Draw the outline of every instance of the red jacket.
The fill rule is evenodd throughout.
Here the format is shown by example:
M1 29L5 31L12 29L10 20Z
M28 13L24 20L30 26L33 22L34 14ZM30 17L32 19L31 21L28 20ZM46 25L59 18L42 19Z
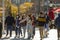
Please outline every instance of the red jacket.
M51 20L54 20L54 16L55 18L54 14L53 9L50 9L48 15Z

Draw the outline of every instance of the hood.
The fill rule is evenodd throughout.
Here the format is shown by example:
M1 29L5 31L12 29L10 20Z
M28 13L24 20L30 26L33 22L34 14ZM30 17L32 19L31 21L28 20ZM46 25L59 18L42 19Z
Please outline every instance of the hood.
M60 17L60 14L57 15Z

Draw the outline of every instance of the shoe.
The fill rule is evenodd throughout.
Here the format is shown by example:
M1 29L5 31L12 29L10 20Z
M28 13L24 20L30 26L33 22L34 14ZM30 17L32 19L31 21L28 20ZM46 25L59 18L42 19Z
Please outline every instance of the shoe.
M12 37L11 35L10 37Z
M17 36L14 37L17 38Z
M34 37L35 36L32 36L32 40Z
M31 36L27 38L28 39L32 38L31 37Z
M20 38L20 35L17 37Z
M8 36L7 34L6 37Z
M30 37L26 38L29 39L30 39Z
M43 38L39 39L42 40L42 39Z
M58 40L60 40L60 37L58 37Z
M23 36L22 33L21 36Z
M8 38L10 36L6 35L5 38Z

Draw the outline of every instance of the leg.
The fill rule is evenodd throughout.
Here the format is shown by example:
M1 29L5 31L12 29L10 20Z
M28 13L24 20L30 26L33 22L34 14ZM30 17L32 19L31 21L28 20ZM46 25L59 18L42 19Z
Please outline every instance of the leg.
M28 35L28 39L30 39L31 35L30 31L30 27L28 23L27 29Z
M16 26L15 34L17 37L17 28Z
M12 30L10 30L10 38L12 35Z
M20 26L19 31L19 36L21 34L22 37L22 31Z
M35 27L33 27L33 35L35 35Z
M43 26L39 28L41 40L43 37Z
M12 27L11 25L10 34L10 38L12 35Z
M23 28L24 38L25 36L26 30L26 26L24 26Z
M45 30L45 37L49 36L48 35L49 28L49 24L47 22Z
M28 31L28 39L32 38L31 37L31 34L29 29Z
M0 39L2 36L2 30L0 28Z
M7 31L6 37L8 34L8 28L7 26L6 33Z
M33 34L32 38L34 38L35 32L35 27L33 27Z
M58 29L58 40L59 40L60 36L60 29Z

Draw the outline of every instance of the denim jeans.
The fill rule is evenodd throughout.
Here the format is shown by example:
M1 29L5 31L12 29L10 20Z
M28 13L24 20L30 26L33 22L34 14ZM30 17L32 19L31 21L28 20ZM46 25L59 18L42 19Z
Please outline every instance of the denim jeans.
M12 30L13 26L11 25L7 25L7 32L6 37L8 35L8 31L10 31L10 38L12 35Z
M49 30L49 24L47 23L46 22L45 27L47 30L48 32Z
M17 37L18 34L19 36L21 32L22 35L22 32L21 27L17 28L16 26L16 32L15 32Z
M24 36L25 37L26 30L26 26L23 26L23 30Z
M33 28L33 35L35 35L35 25Z
M33 29L32 25L28 24L27 26L28 38L33 36Z

